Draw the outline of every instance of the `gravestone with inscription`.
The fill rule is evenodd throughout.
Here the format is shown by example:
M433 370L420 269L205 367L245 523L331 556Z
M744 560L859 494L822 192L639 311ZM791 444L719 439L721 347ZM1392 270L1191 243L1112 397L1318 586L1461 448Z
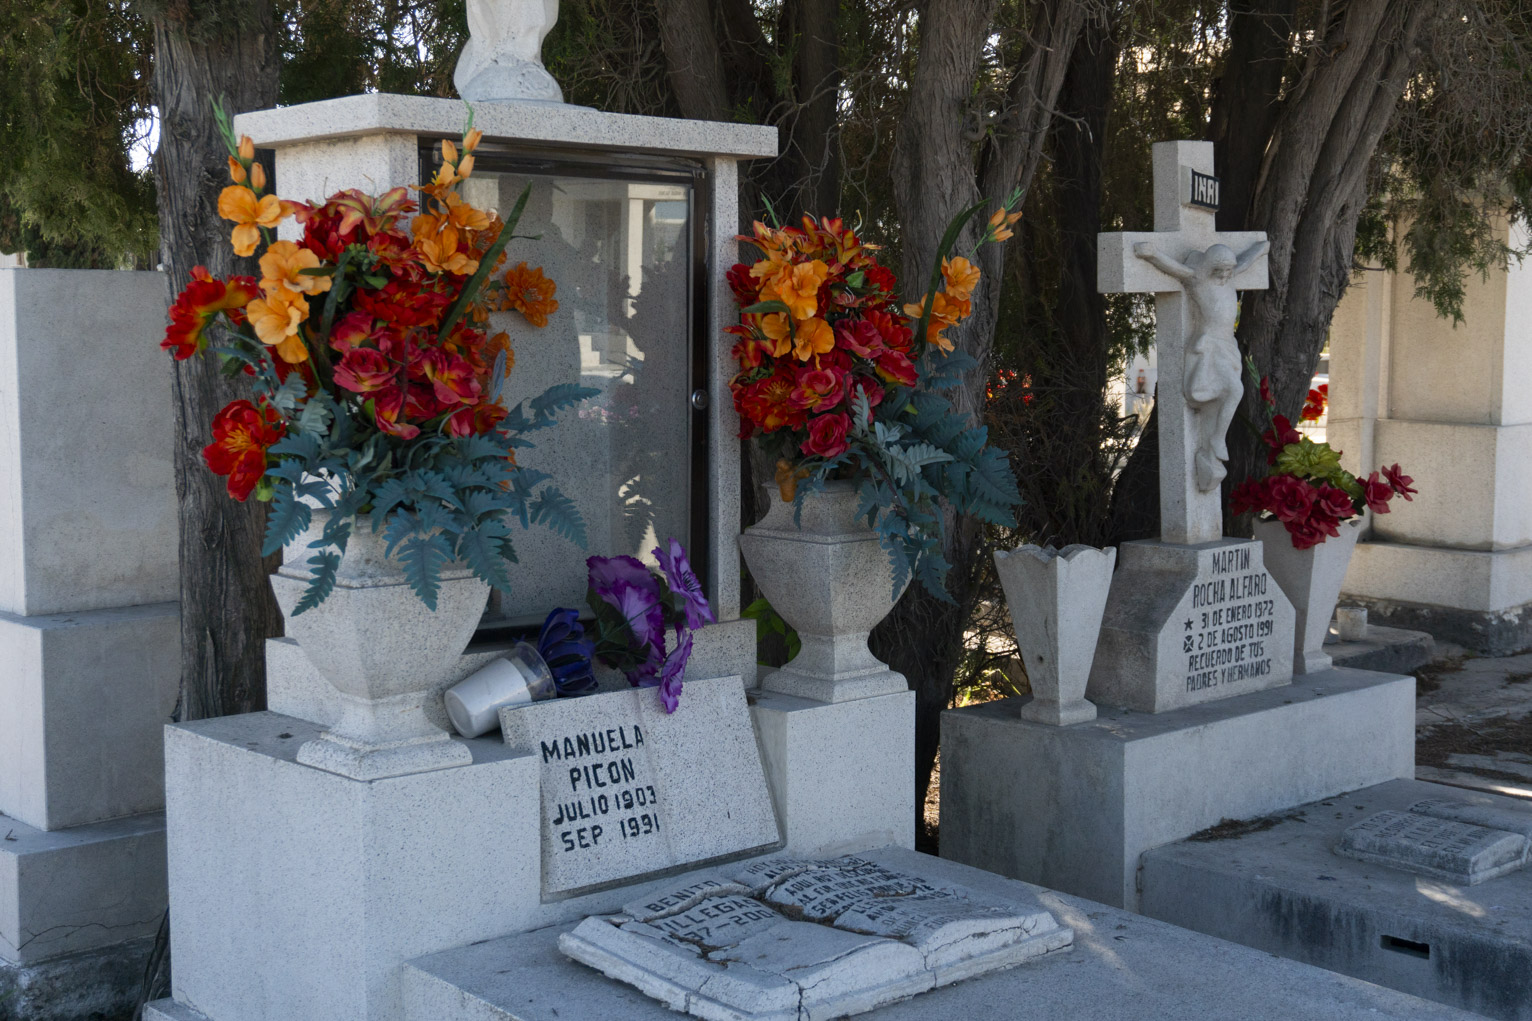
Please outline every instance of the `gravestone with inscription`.
M739 676L693 681L685 687L683 709L668 715L650 690L619 691L581 699L559 699L500 710L506 745L535 757L539 768L541 888L544 896L567 896L740 854L777 848L781 841Z
M1234 337L1238 290L1266 288L1265 234L1217 232L1214 222L1219 197L1211 142L1167 142L1154 145L1155 231L1100 235L1097 285L1104 292L1154 292L1157 350L1161 368L1159 392L1161 539L1123 544L1086 695L1093 703L1160 712L1291 683L1294 609L1264 567L1260 542L1222 537L1222 494L1227 430L1243 392L1241 359Z

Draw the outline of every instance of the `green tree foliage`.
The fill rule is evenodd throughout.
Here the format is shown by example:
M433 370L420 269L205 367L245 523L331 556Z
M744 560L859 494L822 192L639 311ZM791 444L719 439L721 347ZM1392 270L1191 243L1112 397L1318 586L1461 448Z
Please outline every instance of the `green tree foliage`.
M26 251L30 264L105 269L127 264L148 265L157 246L154 187L148 173L131 167L129 150L143 142L150 123L150 34L146 21L124 0L8 0L0 6L0 139L0 252Z

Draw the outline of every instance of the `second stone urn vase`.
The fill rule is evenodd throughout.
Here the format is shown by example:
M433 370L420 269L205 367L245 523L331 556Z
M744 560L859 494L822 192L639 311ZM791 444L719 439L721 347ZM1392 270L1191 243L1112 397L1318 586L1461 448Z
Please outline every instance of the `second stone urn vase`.
M740 535L740 548L751 574L774 610L797 631L802 643L800 652L788 665L765 676L761 688L830 703L906 691L907 680L873 655L866 642L872 629L891 611L901 592L893 592L891 564L875 533L856 517L857 494L854 482L837 480L806 496L798 523L794 521L794 503L781 501L775 485L766 486L770 509L761 521Z
M1363 526L1363 519L1359 517L1339 523L1339 534L1307 549L1296 549L1284 525L1276 520L1255 520L1252 534L1263 543L1266 568L1293 605L1296 612L1293 665L1294 674L1310 674L1331 668L1333 659L1322 648L1336 607L1348 567Z
M314 667L341 694L342 714L319 737L300 746L298 762L362 781L470 764L472 757L467 746L454 740L427 715L427 707L450 680L487 604L489 586L467 570L444 570L434 613L415 596L397 562L385 556L386 541L363 520L354 524L332 593L322 604L294 617L292 612L307 587L309 543L320 536L330 512L315 509L309 528L285 547L283 565L271 578L272 589L286 618L286 635L295 640Z
M1010 551L998 551L993 555L1009 608L1018 647L1034 696L1019 712L1023 719L1062 727L1096 718L1096 706L1084 698L1110 588L1116 555L1116 548L1098 549L1083 545L1068 545L1063 550L1029 544Z

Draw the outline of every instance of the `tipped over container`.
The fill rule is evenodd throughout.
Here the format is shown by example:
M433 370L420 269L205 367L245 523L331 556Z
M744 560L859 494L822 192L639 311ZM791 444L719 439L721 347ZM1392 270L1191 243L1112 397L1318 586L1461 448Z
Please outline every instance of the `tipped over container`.
M537 649L527 642L519 642L510 650L444 692L445 709L454 727L464 738L479 737L498 726L498 714L501 707L525 704L554 697L555 687L552 673Z

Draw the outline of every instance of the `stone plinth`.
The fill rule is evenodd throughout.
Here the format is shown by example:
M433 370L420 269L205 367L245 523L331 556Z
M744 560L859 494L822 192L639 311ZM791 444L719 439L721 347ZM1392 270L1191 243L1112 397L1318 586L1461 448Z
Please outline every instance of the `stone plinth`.
M1111 907L903 850L885 849L864 855L890 868L918 873L931 881L965 885L988 897L1033 900L1075 933L1069 952L1051 954L1015 969L968 980L862 1015L869 1021L948 1021L954 1019L1076 1018L1145 1021L1226 1021L1231 1018L1294 1021L1370 1021L1382 1017L1407 1021L1470 1021L1473 1015L1350 978L1229 943ZM608 1021L674 1021L679 1015L622 984L603 977L560 954L557 941L568 926L555 926L410 962L401 978L407 1021ZM165 1003L151 1010L149 1021L207 1021L177 1005Z
M178 596L177 514L171 456L172 432L171 363L157 345L164 330L167 300L164 277L156 272L0 269L0 460L0 610L28 616L170 601Z
M1524 801L1413 780L1399 780L1293 808L1220 839L1183 841L1143 855L1141 909L1150 916L1272 953L1501 1020L1532 1021L1532 872L1525 869L1470 887L1336 855L1333 850L1345 830L1380 811L1408 812L1423 800L1453 805L1466 818L1508 825L1507 814L1532 821L1532 806Z
M1389 514L1371 516L1372 534L1359 545L1343 589L1350 599L1367 603L1376 621L1426 630L1440 638L1493 654L1518 650L1532 643L1532 567L1532 463L1532 390L1524 384L1532 365L1532 265L1513 265L1465 282L1463 323L1438 317L1430 302L1416 298L1409 274L1381 271L1362 273L1336 311L1332 332L1329 436L1347 469L1364 474L1397 461L1420 489L1413 502L1394 501ZM1491 228L1512 247L1526 244L1526 228L1501 222Z
M1259 541L1224 539L1193 547L1157 541L1125 542L1120 548L1120 566L1113 580L1086 695L1091 702L1155 713L1237 696L1290 683L1293 673L1294 609L1263 563L1263 547Z
M828 704L775 692L750 692L751 710L765 768L787 853L804 856L837 854L873 846L914 847L914 692L909 691Z
M946 858L1134 910L1138 902L1136 875L1140 854L1226 820L1249 818L1391 779L1414 776L1414 679L1354 670L1333 670L1305 676L1291 685L1157 715L1103 707L1097 720L1062 729L1020 719L1016 699L1004 700L944 712L942 722L942 853Z
M0 703L7 707L0 715L0 812L42 830L53 830L159 810L164 805L162 731L175 706L178 692L179 621L176 603L160 604L47 616L20 617L0 612Z

